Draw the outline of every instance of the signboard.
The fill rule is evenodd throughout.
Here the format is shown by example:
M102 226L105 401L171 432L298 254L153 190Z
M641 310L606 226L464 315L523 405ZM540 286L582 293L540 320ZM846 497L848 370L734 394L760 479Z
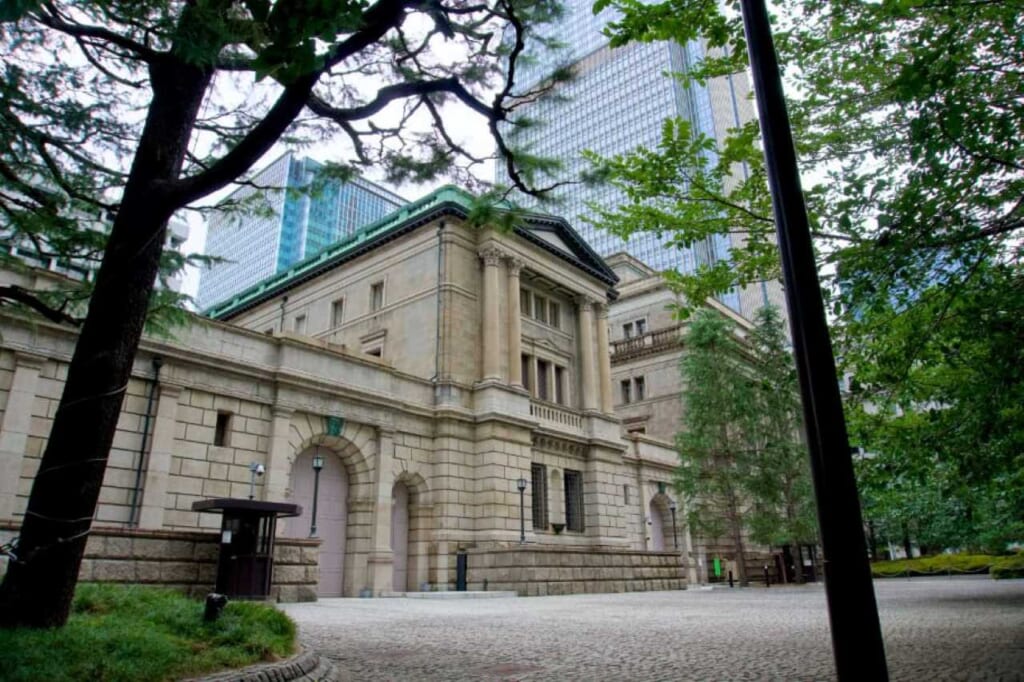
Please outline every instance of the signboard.
M714 573L716 577L721 577L722 573L722 568L720 559L716 557L713 559L713 563Z
M344 422L342 418L334 416L328 416L326 419L326 427L327 435L332 436L340 436L344 428Z

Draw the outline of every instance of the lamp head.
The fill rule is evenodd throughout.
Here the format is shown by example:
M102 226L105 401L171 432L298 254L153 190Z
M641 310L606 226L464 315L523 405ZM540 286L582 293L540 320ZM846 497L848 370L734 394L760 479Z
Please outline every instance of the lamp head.
M517 488L520 492L525 490L527 486L527 482L525 478L519 478L517 481Z
M675 500L670 500L669 503L669 509L674 513L677 509L677 504Z
M317 454L312 457L312 468L316 471L321 471L324 465L324 460L323 455Z
M256 462L252 462L249 468L251 472L257 476L262 476L265 472L265 466L262 464Z

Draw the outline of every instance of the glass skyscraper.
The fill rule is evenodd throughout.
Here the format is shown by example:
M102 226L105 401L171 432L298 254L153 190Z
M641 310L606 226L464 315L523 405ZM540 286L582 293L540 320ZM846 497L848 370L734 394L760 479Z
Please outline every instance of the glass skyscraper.
M680 116L690 120L695 130L715 139L723 139L728 129L740 125L754 115L746 79L743 75L712 80L707 85L685 84L669 76L669 72L684 72L703 57L703 46L696 42L683 45L668 42L632 44L612 50L601 30L615 15L609 9L596 16L591 11L592 0L565 0L563 17L543 32L557 37L567 48L556 51L535 51L535 61L517 66L517 88L522 92L543 81L557 64L572 63L576 78L557 87L563 98L547 98L521 109L520 114L541 123L517 133L516 145L527 145L531 154L561 160L563 167L556 179L577 181L587 165L579 154L587 148L605 156L628 152L638 147L657 147L665 117ZM544 209L565 216L600 255L606 256L624 250L653 268L690 271L702 263L712 263L728 258L729 238L722 235L685 250L663 247L663 240L650 233L637 234L626 241L599 230L585 220L588 201L611 208L622 202L623 194L610 186L568 184L555 191L562 203ZM732 292L721 297L725 304L743 313L753 313L741 305L740 292ZM497 182L508 182L503 166L499 164ZM755 308L762 301L751 302Z
M311 159L297 157L289 151L269 165L254 178L251 184L237 190L228 198L235 203L250 200L260 191L261 199L247 210L219 211L212 215L208 224L206 254L224 259L202 273L197 298L199 308L205 309L228 298L308 257L407 203L403 198L371 182L357 177L346 182L331 180L315 191L297 191L313 182L322 165ZM259 187L275 188L263 191Z

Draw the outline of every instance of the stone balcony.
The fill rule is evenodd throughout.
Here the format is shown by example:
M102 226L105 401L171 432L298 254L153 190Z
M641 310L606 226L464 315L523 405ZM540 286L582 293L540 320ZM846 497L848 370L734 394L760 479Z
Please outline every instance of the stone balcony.
M583 419L579 411L565 406L536 399L530 399L530 415L542 426L554 430L578 435L582 435Z
M634 337L611 342L610 347L611 360L613 364L678 348L682 346L682 334L685 324L678 324L673 326L651 331Z

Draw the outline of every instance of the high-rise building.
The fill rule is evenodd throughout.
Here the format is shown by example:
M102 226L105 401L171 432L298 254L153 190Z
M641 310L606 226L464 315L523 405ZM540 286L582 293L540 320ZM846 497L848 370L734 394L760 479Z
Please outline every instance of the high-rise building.
M323 166L316 161L287 152L265 168L248 184L235 191L228 199L229 205L252 200L255 193L260 192L259 200L244 209L217 211L209 220L205 254L224 259L202 273L197 298L200 309L206 309L275 274L283 271L362 227L383 217L406 203L402 197L365 179L355 178L347 181L329 180L314 188L310 188Z
M719 236L685 250L663 247L664 239L646 232L624 240L598 229L586 221L588 202L612 208L623 201L623 194L611 186L589 185L577 182L587 166L580 153L589 149L606 156L628 152L638 147L655 148L661 139L662 121L675 115L691 120L695 131L722 141L730 128L735 128L754 116L748 80L743 74L715 79L706 84L684 83L667 73L684 72L704 57L704 47L696 41L683 46L673 42L633 43L613 50L602 30L615 15L608 9L594 16L590 0L565 0L563 17L545 32L557 37L567 48L555 51L537 50L532 61L517 66L517 86L525 91L542 82L558 64L571 63L576 78L558 86L559 99L549 97L522 108L520 114L541 124L518 131L516 145L527 145L531 154L560 160L564 165L558 178L569 182L554 193L563 203L545 209L566 217L602 257L624 250L656 270L675 269L687 271L728 258L729 237ZM758 285L721 295L722 302L748 317L767 299L770 288ZM497 181L508 182L503 166L499 164Z

